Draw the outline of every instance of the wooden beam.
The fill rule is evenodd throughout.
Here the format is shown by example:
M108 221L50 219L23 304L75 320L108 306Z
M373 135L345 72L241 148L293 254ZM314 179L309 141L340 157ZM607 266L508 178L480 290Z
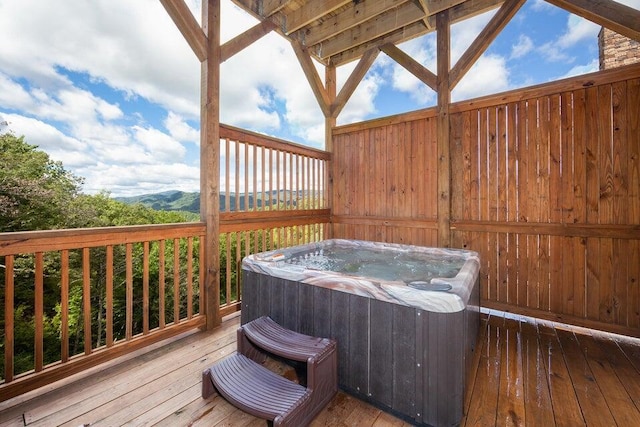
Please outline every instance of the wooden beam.
M262 0L262 8L261 15L264 17L268 17L275 13L276 13L283 9L291 0Z
M429 15L435 15L440 12L444 10L449 9L463 3L467 0L421 0L421 3L425 3L426 10Z
M396 44L432 32L436 24L435 16L429 16L430 26L426 26L422 20L413 23L397 30L379 39L373 40L322 60L323 63L329 63L339 66L347 63L359 58L368 50L375 47L379 47L388 43ZM450 23L452 24L488 11L494 9L503 3L505 0L468 0L448 10Z
M205 61L207 52L206 47L207 42L205 34L195 18L183 0L160 0L161 3L199 60L201 62Z
M292 46L305 75L320 107L325 117L330 116L330 101L327 92L324 87L311 58L306 48L296 41L291 41Z
M351 74L340 91L332 105L330 110L331 112L330 116L336 118L342 110L351 96L374 62L380 51L377 49L371 49L363 55L356 67Z
M383 52L393 59L400 65L424 83L434 90L437 90L437 76L421 64L415 60L393 44L385 44L380 48Z
M333 181L334 177L334 161L330 160L325 170L325 175L324 180L326 187L324 190L325 198L325 207L332 211L334 203L333 204L334 197L333 193L334 189ZM331 104L335 103L337 88L337 72L335 66L330 65L325 67L325 83L327 95ZM336 125L336 118L326 114L325 119L325 151L329 152L332 156L334 151L333 136L333 130ZM324 233L327 239L333 238L333 223L330 222L325 228Z
M465 52L450 72L449 79L449 88L451 91L475 63L482 54L504 28L517 12L526 0L506 0L502 6L476 38L469 48Z
M304 2L303 6L297 9L286 16L286 23L285 34L289 34L328 14L337 9L351 2L353 0L324 0L322 1L312 1Z
M253 43L272 31L273 29L277 28L276 24L269 20L265 20L227 42L221 46L221 62L223 62L252 44Z
M450 23L453 24L465 20L494 9L501 5L506 0L467 0L449 8L448 10ZM436 22L436 16L430 15L431 26L435 26Z
M221 56L220 39L220 0L206 0L202 2L203 20L203 28L207 35L208 42L206 59L202 62L201 109L200 189L201 195L200 209L201 221L205 223L205 234L204 245L205 255L204 312L206 316L206 329L210 330L221 324L220 308L219 271L220 256L219 251L219 193L220 155L219 150L220 142L220 60Z
M430 6L427 0L419 0L418 3L420 5L424 12L424 16L423 16L422 20L427 28L431 29L430 25L429 16L431 14L429 6Z
M449 11L446 10L437 14L436 24L437 38L437 127L437 184L438 198L437 202L438 234L438 247L450 247L451 241L450 219L451 215L451 194L450 135L450 123L449 108L451 100L451 94L449 86L450 54L450 26Z
M429 32L423 21L419 21L402 28L401 28L379 39L373 40L325 59L324 62L339 66L360 58L366 51L375 48L379 49L383 45L389 43L394 44L408 40L408 39L420 36Z
M350 3L348 7L339 14L323 20L317 25L313 24L304 29L299 31L300 34L294 35L300 40L304 40L305 46L312 46L318 43L372 19L376 16L406 2L408 0L381 0L372 2L368 1L354 2Z
M337 36L323 42L314 47L314 51L320 58L326 58L347 50L372 40L375 40L400 28L405 27L415 22L422 22L422 10L415 2L409 2L378 15L372 19L341 33Z
M546 0L547 2L557 6L593 22L603 26L627 37L640 42L640 10L625 5L612 0Z

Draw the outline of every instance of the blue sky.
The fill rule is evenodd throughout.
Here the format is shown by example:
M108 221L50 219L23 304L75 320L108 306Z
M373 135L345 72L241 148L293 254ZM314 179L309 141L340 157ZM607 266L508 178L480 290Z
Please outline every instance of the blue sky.
M55 160L61 160L67 169L85 178L84 191L92 194L105 189L115 197L171 190L199 191L199 63L158 0L66 0L62 1L22 0L0 0L0 122L9 122L8 130L46 151ZM594 71L598 68L597 36L599 27L540 0L528 0L512 21L453 92L453 100L467 99ZM270 34L222 65L221 118L223 122L322 149L324 138L324 120L290 45L278 35ZM381 53L338 119L339 125L434 106L435 93ZM453 26L452 62L456 61L492 16L491 12ZM223 42L255 24L255 20L232 5L231 0L222 0ZM398 46L430 69L435 70L435 35L428 35ZM338 85L344 82L356 63L338 68ZM186 0L197 19L200 15L200 0ZM640 10L640 0L623 0L625 4Z

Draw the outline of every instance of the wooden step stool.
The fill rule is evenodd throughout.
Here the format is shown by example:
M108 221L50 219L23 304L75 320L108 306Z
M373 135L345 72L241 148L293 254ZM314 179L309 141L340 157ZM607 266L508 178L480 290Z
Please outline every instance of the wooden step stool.
M238 352L219 362L203 372L202 397L207 398L217 391L235 406L257 417L273 421L274 426L306 426L324 407L333 397L337 391L337 346L334 340L309 336L284 328L265 315L238 328ZM269 355L274 355L290 361L302 362L305 369L299 370L301 385L278 375L261 365Z

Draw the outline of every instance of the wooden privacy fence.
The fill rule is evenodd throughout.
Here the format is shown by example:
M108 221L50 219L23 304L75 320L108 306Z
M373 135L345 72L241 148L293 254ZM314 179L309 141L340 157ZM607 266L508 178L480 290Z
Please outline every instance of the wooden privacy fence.
M200 249L200 242L204 235L204 225L199 223L179 224L10 233L0 234L0 255L3 311L2 328L3 353L0 392L4 400L124 354L205 324L203 312L202 271L199 267L205 254ZM16 328L21 328L23 336L28 330L32 340L16 342ZM54 331L51 325L59 325Z
M326 176L329 153L221 124L220 134L221 138L220 228L221 314L225 315L240 309L241 295L241 262L244 257L254 253L322 240L326 234L325 228L331 219L326 200Z
M451 105L451 229L453 246L479 251L482 261L482 302L484 306L640 336L640 67L636 65ZM423 229L434 230L437 219L436 202L437 159L435 153L436 111L431 109L334 130L334 234L338 237L361 237L417 244L437 245L433 232L426 239ZM385 232L372 231L371 225L384 227Z

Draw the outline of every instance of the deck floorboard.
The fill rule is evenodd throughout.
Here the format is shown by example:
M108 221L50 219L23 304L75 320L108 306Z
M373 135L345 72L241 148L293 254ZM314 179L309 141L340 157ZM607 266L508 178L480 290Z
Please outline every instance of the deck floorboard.
M532 426L629 425L640 418L640 340L618 336L495 312L483 314L477 349L467 382L469 390L465 399L465 414L460 426ZM239 316L224 321L222 327L211 333L196 332L164 344L67 379L59 383L0 404L0 427L67 425L118 426L265 426L265 422L235 408L218 395L206 400L201 398L201 371L234 351ZM312 422L311 426L373 426L377 427L408 426L405 422L345 393L340 392ZM289 367L274 362L268 367L285 376L293 375Z

